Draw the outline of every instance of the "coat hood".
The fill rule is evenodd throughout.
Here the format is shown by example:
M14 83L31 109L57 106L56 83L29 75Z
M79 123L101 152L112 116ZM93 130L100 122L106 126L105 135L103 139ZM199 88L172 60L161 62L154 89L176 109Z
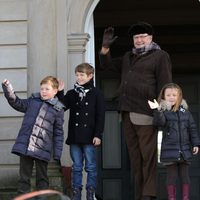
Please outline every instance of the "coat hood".
M169 110L167 111L171 110L172 107L169 103L162 99L160 103L159 110L164 110L162 111ZM182 108L187 110L188 109L188 105L186 101L186 100L183 99L181 103L180 107L182 107Z

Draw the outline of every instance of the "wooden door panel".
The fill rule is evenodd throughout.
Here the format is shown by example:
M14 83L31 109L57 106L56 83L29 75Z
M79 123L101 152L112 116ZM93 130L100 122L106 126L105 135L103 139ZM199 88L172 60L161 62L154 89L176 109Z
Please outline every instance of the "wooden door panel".
M103 158L103 169L120 169L121 167L121 133L119 121L119 114L115 111L108 111L106 112L105 121L105 129L103 137L102 145L103 145L102 151L103 155L102 160Z

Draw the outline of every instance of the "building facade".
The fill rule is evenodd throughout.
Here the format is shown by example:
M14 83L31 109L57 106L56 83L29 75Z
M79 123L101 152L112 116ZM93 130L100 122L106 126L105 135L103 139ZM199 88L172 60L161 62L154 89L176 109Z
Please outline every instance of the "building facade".
M42 78L48 75L53 75L65 81L66 89L72 87L74 82L74 69L77 64L87 60L91 63L94 63L94 49L93 45L95 40L91 38L93 29L92 25L93 21L93 11L98 1L88 0L81 1L76 0L11 0L4 1L0 1L0 80L2 81L6 78L10 80L20 98L27 97L34 92L39 91L39 84ZM16 191L16 187L18 178L19 161L19 157L10 153L11 149L16 137L22 121L22 114L13 110L8 104L2 94L2 89L0 89L0 100L1 104L0 113L0 146L1 152L0 161L0 199L4 198L1 195L9 191ZM71 163L69 157L68 148L65 144L62 161L62 165L70 167ZM50 165L50 173L54 174L57 166L52 162ZM65 123L65 130L67 130L67 123ZM67 122L67 113L65 120Z
M200 120L200 63L199 58L200 52L199 48L200 42L200 3L196 1L189 4L187 0L182 1L176 0L163 3L156 2L129 0L123 1L105 0L0 0L0 81L6 78L11 81L17 94L21 97L27 97L32 93L38 91L40 80L47 75L52 75L64 80L66 90L73 87L74 79L74 67L82 62L88 62L94 65L98 65L98 53L101 43L103 29L108 26L114 26L118 34L122 36L116 43L117 50L112 53L117 55L130 46L124 45L127 41L126 31L133 21L144 20L152 23L160 34L156 35L156 39L168 50L172 58L174 80L182 86L187 97L192 111L199 128ZM119 75L97 72L96 81L97 85L103 90L107 105L105 133L102 146L98 151L98 170L99 174L97 195L99 199L110 200L134 199L134 186L130 176L129 161L117 110L114 91L118 88L119 80ZM0 88L0 171L0 199L4 193L16 191L19 165L18 157L10 153L22 121L22 114L13 110L7 103ZM200 160L197 156L192 165L191 171L192 181L191 194L192 200L200 199ZM166 200L165 185L165 169L159 165L158 176L158 190L159 200ZM65 144L61 162L63 166L70 169L71 165L67 146ZM53 161L50 165L50 172L53 177L58 168ZM65 138L67 135L67 128L68 112L65 116ZM53 178L56 186L61 179Z

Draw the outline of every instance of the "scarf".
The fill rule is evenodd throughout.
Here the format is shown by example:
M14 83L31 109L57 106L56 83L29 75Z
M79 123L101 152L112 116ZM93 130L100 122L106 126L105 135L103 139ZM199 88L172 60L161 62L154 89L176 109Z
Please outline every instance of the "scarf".
M143 55L152 50L159 49L161 49L159 45L154 42L151 42L150 44L141 48L134 48L132 49L132 53L136 55Z
M74 88L75 92L77 92L79 95L80 101L81 101L85 98L87 93L94 87L93 83L93 79L91 79L91 80L83 85L80 85L77 83L74 84Z

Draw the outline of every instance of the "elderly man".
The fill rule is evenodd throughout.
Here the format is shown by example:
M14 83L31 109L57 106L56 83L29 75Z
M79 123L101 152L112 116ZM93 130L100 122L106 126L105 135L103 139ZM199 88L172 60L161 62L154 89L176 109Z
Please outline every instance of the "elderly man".
M121 74L121 83L119 91L119 110L121 111L123 128L129 153L131 164L131 168L133 172L135 183L135 192L136 200L151 200L156 199L156 171L157 153L156 155L157 147L157 129L152 122L152 111L146 101L156 99L162 86L172 81L171 68L171 62L168 53L162 50L153 40L153 29L151 25L145 22L139 22L132 25L129 30L129 35L133 40L133 44L134 46L131 51L125 53L122 57L116 58L112 58L110 52L110 47L117 37L116 35L114 38L114 29L111 27L105 29L103 37L102 47L99 55L101 68L108 68L117 71Z

